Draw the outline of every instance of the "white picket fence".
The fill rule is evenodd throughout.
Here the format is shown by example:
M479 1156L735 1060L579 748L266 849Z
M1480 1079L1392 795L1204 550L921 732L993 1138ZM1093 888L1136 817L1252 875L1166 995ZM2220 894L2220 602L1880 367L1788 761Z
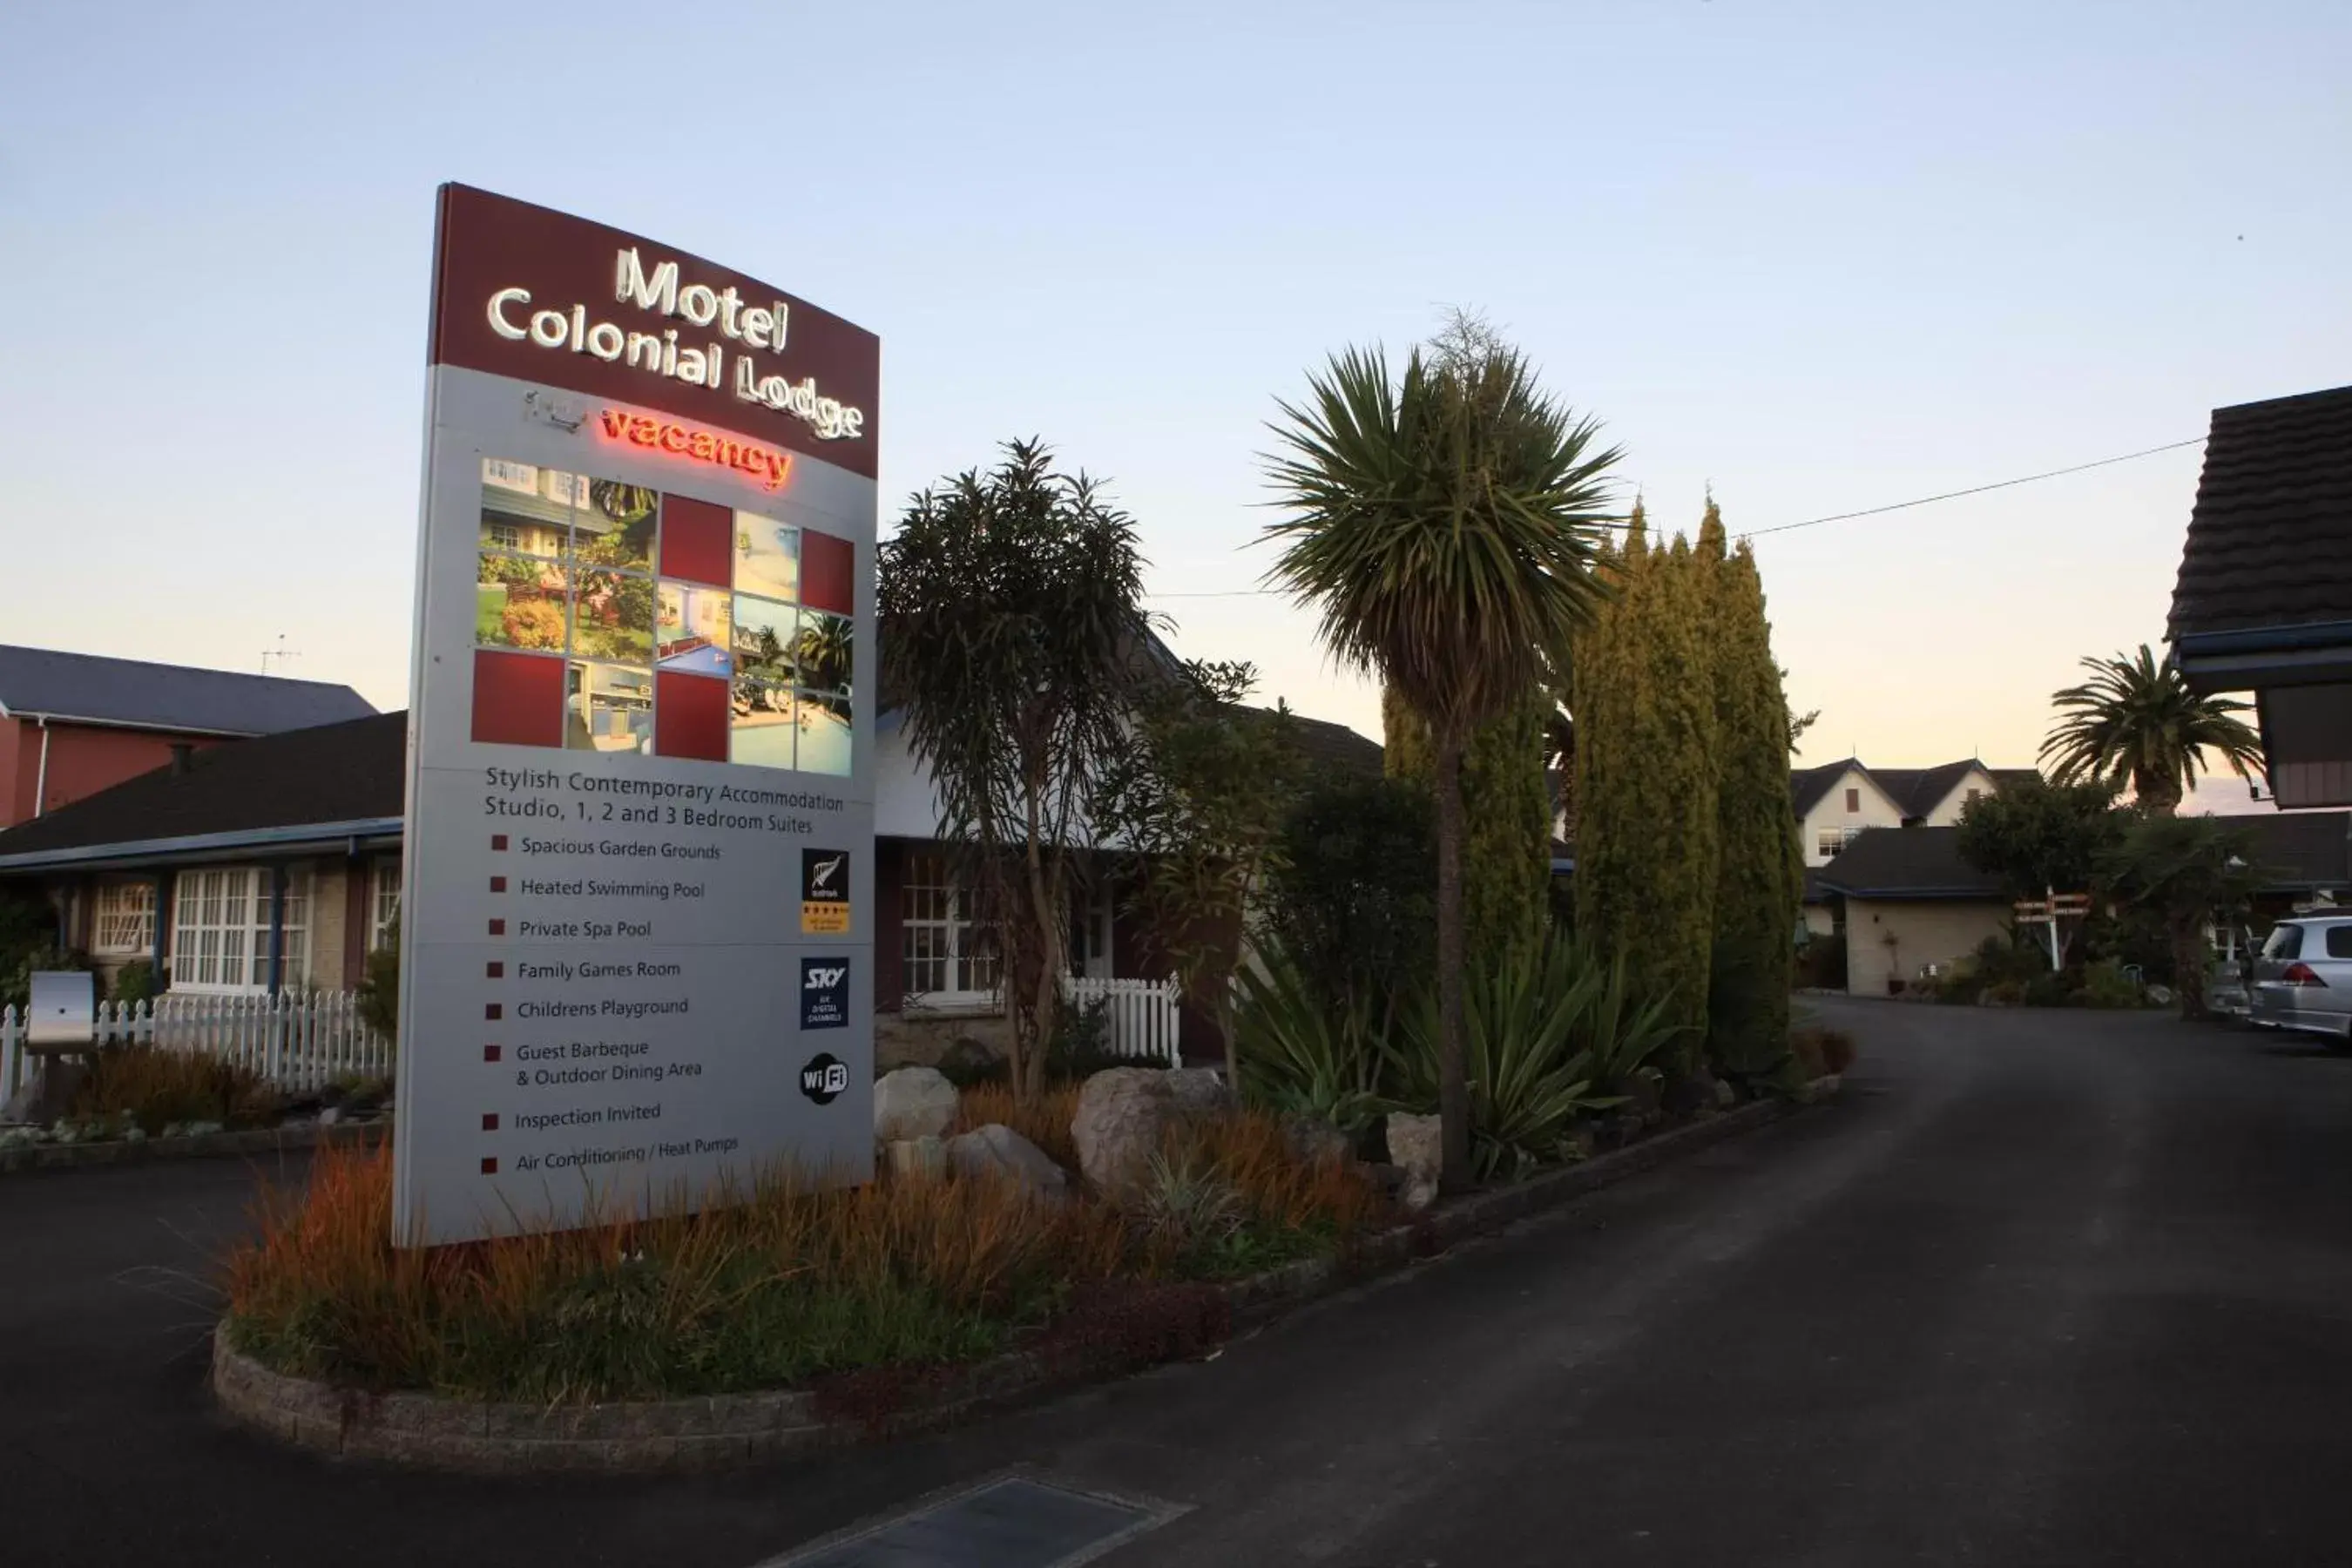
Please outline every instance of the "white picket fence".
M1181 987L1173 977L1160 980L1065 977L1065 996L1076 1006L1104 1004L1108 1029L1108 1049L1115 1056L1143 1059L1164 1058L1171 1068L1181 1067L1179 1036Z
M170 1049L213 1054L248 1068L289 1093L316 1092L340 1075L388 1076L393 1068L393 1044L369 1029L360 1017L356 995L351 993L282 994L277 996L173 993L142 1003L99 1003L95 1031L100 1044L142 1043ZM0 1008L0 1103L5 1103L31 1076L32 1061L24 1045L25 1021L17 1008Z

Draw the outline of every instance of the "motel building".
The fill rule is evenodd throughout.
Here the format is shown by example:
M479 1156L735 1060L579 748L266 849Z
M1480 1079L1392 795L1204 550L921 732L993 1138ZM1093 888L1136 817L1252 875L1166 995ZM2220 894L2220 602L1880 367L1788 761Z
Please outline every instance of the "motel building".
M207 744L0 833L0 888L41 894L56 912L62 944L85 953L104 977L143 959L178 992L256 996L303 990L345 991L360 984L369 952L390 943L400 911L407 714L394 711ZM908 749L901 712L886 702L877 732L876 954L873 980L879 1065L932 1062L960 1037L998 1047L1004 1035L995 960L980 942L971 899L957 886L947 847L936 838L937 795ZM1118 857L1090 852L1087 894L1071 920L1069 969L1088 979L1157 978L1150 937L1120 905ZM1300 744L1317 767L1377 776L1381 748L1341 726L1295 718ZM569 745L602 751L627 731L629 691L617 686L574 705ZM661 625L662 647L690 658L693 639L713 629L688 603ZM1205 1020L1186 1016L1182 1029L1186 1049L1205 1049ZM530 512L517 510L512 549L529 550Z

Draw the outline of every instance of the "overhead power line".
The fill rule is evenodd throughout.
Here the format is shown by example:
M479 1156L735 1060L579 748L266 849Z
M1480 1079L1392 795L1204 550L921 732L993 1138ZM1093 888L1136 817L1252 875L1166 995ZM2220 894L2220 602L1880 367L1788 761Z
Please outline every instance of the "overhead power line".
M1741 531L1738 536L1751 539L1837 521L1873 517L2095 469L2202 444L2208 437L2201 436L2057 468L1866 509L1833 514L1755 530ZM1261 588L1214 591L1152 592L1148 596L1161 599L1278 595L1279 591ZM1627 524L1612 522L1601 526L1622 531Z

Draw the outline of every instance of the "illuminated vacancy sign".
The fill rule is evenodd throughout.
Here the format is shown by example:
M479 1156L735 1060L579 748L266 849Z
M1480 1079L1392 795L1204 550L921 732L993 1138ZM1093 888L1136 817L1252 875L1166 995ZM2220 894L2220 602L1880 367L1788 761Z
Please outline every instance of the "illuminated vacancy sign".
M870 1177L876 338L772 286L583 220L453 184L441 192L412 704L395 1165L395 1238L422 1245L546 1227L706 1194L782 1162L833 1181Z

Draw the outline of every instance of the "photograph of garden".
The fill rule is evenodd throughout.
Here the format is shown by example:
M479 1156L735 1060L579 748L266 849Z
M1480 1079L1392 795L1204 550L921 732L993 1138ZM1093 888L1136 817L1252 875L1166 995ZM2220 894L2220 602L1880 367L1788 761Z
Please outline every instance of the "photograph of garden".
M655 670L731 680L730 762L845 776L854 760L849 699L856 673L854 620L800 605L802 530L751 512L734 511L731 584L656 576L662 493L647 487L493 458L482 460L474 642L478 648L544 655L568 661L562 745L574 749L656 755ZM485 726L478 710L477 736L514 734L505 722ZM554 744L551 722L532 743Z

